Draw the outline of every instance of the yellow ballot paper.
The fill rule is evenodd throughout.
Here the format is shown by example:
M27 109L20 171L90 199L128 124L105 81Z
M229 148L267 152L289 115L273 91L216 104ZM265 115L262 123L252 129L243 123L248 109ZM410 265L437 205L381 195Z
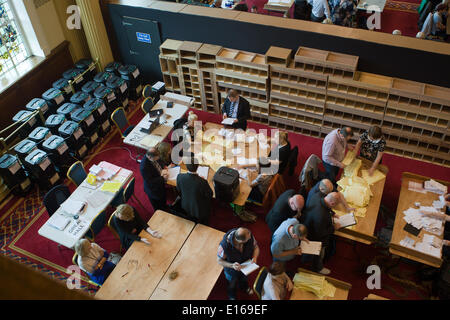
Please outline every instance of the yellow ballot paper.
M372 185L386 178L386 174L385 176L381 171L377 170L375 170L372 176L369 176L369 171L367 170L362 170L362 176L365 181L370 185Z
M364 218L366 216L367 208L356 208L355 212L355 216L358 217Z
M337 183L342 189L342 193L346 201L358 207L363 208L368 206L370 200L373 195L370 188L369 184L362 178L357 176L350 177L346 177L338 181Z
M349 166L354 160L356 156L354 152L355 151L348 151L343 161L342 162L344 165Z
M119 182L111 181L113 182L106 181L103 185L101 189L101 191L112 192L110 193L115 193L119 191L121 187L121 183Z
M295 288L304 290L313 293L321 299L325 297L334 297L336 290L334 286L327 281L325 277L304 272L298 272L294 277L294 284Z
M94 175L90 173L89 173L87 177L87 180L86 180L88 184L92 185L96 185L97 181L97 177Z
M344 168L344 176L347 177L351 177L358 176L358 173L362 165L362 161L359 159L354 159L354 161L349 165Z

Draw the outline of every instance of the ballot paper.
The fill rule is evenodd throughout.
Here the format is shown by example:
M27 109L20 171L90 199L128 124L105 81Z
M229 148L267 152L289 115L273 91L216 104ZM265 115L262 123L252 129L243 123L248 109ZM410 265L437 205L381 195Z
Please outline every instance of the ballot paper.
M362 177L369 185L373 185L379 181L380 181L386 178L386 175L385 175L381 172L379 170L375 170L372 176L369 175L369 171L367 170L362 170Z
M362 161L359 159L355 159L352 163L344 168L344 176L347 177L351 177L358 176L358 173L362 165Z
M400 245L408 248L414 249L415 240L407 236L402 240L400 241Z
M79 201L68 198L62 205L61 203L61 209L67 213L71 215L77 215L81 213L84 209L86 205L86 202Z
M109 200L105 193L100 191L97 191L93 193L87 198L88 203L94 208L97 208L108 202Z
M305 241L301 241L300 247L302 252L302 254L319 255L320 255L322 244L321 242L309 241L309 243Z
M342 162L345 166L349 166L354 160L356 156L354 152L355 151L348 151L343 161Z
M416 243L415 247L413 248L424 253L435 256L441 258L442 254L442 240L432 235L426 234L425 234L421 242Z
M178 165L177 167L169 168L168 171L169 175L168 179L169 181L173 181L177 180L177 178L180 173L181 168Z
M425 181L424 184L424 189L431 192L443 195L447 193L447 186L444 185L432 179L428 181Z
M89 171L91 171L89 172L97 176L98 175L100 174L103 169L101 169L103 168L97 165L93 165L90 169Z
M230 126L234 124L235 119L231 118L227 118L223 120L221 124L224 125L228 125Z
M352 204L357 207L361 208L368 207L370 200L373 195L370 187L368 183L360 177L354 176L352 177L345 177L336 183L343 189L341 191L343 195L347 202Z
M406 222L410 224L416 228L419 229L423 228L426 232L432 233L436 235L441 235L443 230L443 221L437 218L431 217L422 212L435 213L440 212L433 207L422 206L417 209L412 207L408 209L403 212L404 216L403 218Z
M102 185L101 191L112 192L110 193L115 193L119 191L122 185L122 183L113 181L110 182L108 181Z
M70 219L60 214L54 214L50 220L49 221L49 225L54 228L58 230L63 231L71 221Z
M367 208L356 208L354 213L356 217L358 217L365 218L367 210Z
M427 191L423 188L423 184L421 183L416 182L412 181L409 181L408 186L408 190L411 191L421 193L427 193Z
M247 276L248 275L260 268L257 264L254 263L250 260L241 264L241 265L243 268L241 270L242 273Z
M295 275L293 280L295 288L300 289L311 292L321 299L325 297L334 297L336 289L333 285L328 282L324 276L321 276L304 272L300 272Z
M348 213L350 214L343 215L338 218L337 221L340 224L341 228L344 228L358 224L353 213Z
M208 180L209 171L209 167L207 166L199 166L197 172L198 175L202 178L206 180Z

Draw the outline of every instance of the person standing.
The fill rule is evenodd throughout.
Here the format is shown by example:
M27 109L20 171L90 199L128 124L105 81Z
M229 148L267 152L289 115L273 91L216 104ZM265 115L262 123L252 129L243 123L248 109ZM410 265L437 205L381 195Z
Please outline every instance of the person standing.
M154 211L161 210L165 210L167 206L167 203L165 184L168 178L168 171L160 157L159 151L155 148L150 148L146 154L140 165L140 170L144 183L144 190L148 197L153 207Z
M331 19L331 14L329 6L327 0L308 0L308 3L312 6L311 17L311 21L316 22L321 22L326 18Z
M345 168L345 166L342 162L345 157L345 153L349 142L353 136L353 132L352 128L348 127L343 127L345 128L337 129L332 131L325 137L322 148L322 156L323 164L325 168L327 176L332 182L336 187L336 179L339 172L340 168Z
M260 251L255 238L249 230L245 228L237 228L229 231L225 234L219 246L217 256L219 265L223 266L225 276L229 283L227 289L229 300L235 300L238 287L249 295L253 294L253 290L248 286L248 277L241 272L242 267L242 263L246 262L250 260L256 264Z
M297 255L301 255L302 253L300 246L300 241L309 241L306 239L307 233L307 229L304 225L300 224L296 218L290 218L283 222L280 226L275 232L272 237L271 247L271 251L274 261L283 262L287 262L294 259Z
M382 132L381 128L377 126L373 126L362 134L355 148L355 152L356 156L360 150L360 156L372 162L373 164L369 170L369 174L371 177L379 164L380 164L385 150L386 142Z
M294 190L290 189L283 193L277 200L272 208L266 216L265 220L272 234L277 230L281 223L290 218L297 217L301 216L305 201L302 195L296 194Z
M247 130L247 120L251 117L250 110L250 105L248 101L244 98L240 96L236 90L231 90L228 92L228 96L222 108L223 119L231 118L235 120L232 126L234 129L238 129Z

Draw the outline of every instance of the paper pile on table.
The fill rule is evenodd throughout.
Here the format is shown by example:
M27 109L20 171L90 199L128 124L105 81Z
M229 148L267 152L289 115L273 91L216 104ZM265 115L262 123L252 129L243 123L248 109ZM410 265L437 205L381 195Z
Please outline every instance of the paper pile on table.
M354 177L358 176L358 173L362 165L362 160L358 159L354 159L352 163L344 168L344 176L347 177Z
M334 286L327 281L325 277L303 272L298 272L294 277L294 286L298 289L302 289L309 292L313 293L321 299L325 297L334 297L336 290Z
M428 181L425 181L424 184L424 189L428 191L442 195L447 193L447 186L444 185L432 179Z
M367 207L373 194L372 193L369 185L363 178L356 176L351 177L345 177L336 183L342 188L342 193L345 197L346 201L358 207L362 208Z
M379 181L380 181L386 178L386 175L381 172L382 171L376 170L375 170L372 176L369 175L369 171L367 170L362 170L362 176L365 181L370 185L373 185Z
M410 191L421 193L427 193L427 192L423 187L422 183L415 182L413 181L409 181L408 188L409 192Z
M432 235L426 234L425 234L423 238L422 242L416 243L415 248L417 250L427 254L432 255L436 257L441 258L442 254L442 240Z
M419 229L423 228L426 231L437 235L441 235L443 230L443 221L439 219L432 217L424 215L421 211L432 212L439 212L435 208L431 207L427 207L421 206L419 209L413 208L408 209L403 212L404 216L403 219L408 223L412 225L416 228Z

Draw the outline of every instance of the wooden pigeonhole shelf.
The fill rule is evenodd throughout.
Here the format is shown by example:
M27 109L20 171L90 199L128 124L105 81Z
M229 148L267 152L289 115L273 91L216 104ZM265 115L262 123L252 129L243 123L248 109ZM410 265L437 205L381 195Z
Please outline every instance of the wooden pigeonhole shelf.
M181 94L181 89L178 70L179 64L179 54L178 49L183 43L182 41L167 39L160 47L160 53L159 58L161 67L161 71L163 75L163 80L166 86L166 89Z

